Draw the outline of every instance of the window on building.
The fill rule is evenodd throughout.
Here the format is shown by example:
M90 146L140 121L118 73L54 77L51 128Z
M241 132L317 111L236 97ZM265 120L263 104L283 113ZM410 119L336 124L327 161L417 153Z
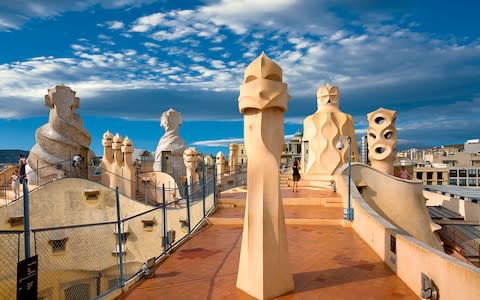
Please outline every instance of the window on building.
M426 185L427 184L428 185L432 185L432 181L427 181Z
M20 226L24 225L24 217L22 216L13 216L8 219L8 224L9 222L11 227Z
M449 179L449 185L457 185L458 184L457 179Z
M244 154L244 150L242 148L241 152L242 156Z
M437 181L436 184L439 185L443 185L443 182L441 181Z
M108 282L108 289L110 289L116 287L120 285L119 280L118 278L112 278L114 279L109 279Z
M90 288L88 284L82 283L83 284L78 284L65 289L64 293L65 295L65 300L86 300L91 299L90 290Z
M416 178L420 180L422 180L422 179L423 175L422 177L423 173L421 172L417 172L416 174Z
M67 236L67 232L62 229L57 230L47 231L48 241L49 244L52 248L52 253L57 253L65 251L66 247L66 242L68 238Z
M468 172L468 177L476 177L476 173L477 173L475 169L469 169Z
M427 180L430 179L430 181L433 177L433 172L427 172Z
M54 240L50 240L49 243L50 244L52 248L52 252L55 253L61 252L66 250L66 244L67 238L63 238L65 239Z
M476 184L477 180L475 179L468 179L468 186L476 186Z
M143 225L143 229L146 231L152 231L155 224L155 220L154 220L153 216L148 216L150 217L145 217L145 218L141 220Z
M121 232L120 236L123 243L126 243L128 235L129 235L129 228L128 223L124 222L123 221L121 228ZM114 233L117 237L118 235L118 228L116 224L114 227ZM117 238L118 240L118 237Z
M467 171L465 169L461 169L460 171L459 169L459 177L467 177Z
M459 179L459 186L466 186L467 184L466 179Z
M449 176L452 177L457 177L458 175L457 174L457 170L453 170L453 169L449 171Z
M443 178L443 173L441 172L437 172L437 178L438 180L442 180Z

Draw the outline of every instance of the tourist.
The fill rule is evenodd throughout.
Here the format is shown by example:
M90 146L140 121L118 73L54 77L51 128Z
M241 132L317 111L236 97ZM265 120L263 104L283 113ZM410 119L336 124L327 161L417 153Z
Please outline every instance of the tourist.
M400 176L399 177L403 179L409 179L410 176L405 166L401 166L400 172Z
M17 171L14 171L11 176L11 183L12 189L14 193L14 199L17 199L19 196L19 184L20 178L17 173Z
M26 167L27 161L23 154L20 154L19 157L19 171L20 183L24 184L23 183L25 180L26 182Z
M298 192L298 181L299 181L301 177L299 171L300 167L298 166L298 162L296 159L293 164L293 192Z

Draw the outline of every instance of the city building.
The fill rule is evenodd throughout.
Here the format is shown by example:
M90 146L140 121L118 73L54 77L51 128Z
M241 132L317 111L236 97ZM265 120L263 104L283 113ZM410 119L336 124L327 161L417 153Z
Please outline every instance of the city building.
M281 156L281 165L288 167L292 165L294 160L298 160L300 162L301 158L302 146L302 140L303 134L301 131L297 131L290 140L286 140L286 142L284 145ZM239 166L247 164L248 160L246 153L244 144L236 144L238 147L238 151L236 155L237 157L237 162ZM230 152L229 157L232 156Z
M303 133L299 131L297 131L290 140L287 140L284 146L281 156L281 162L280 160L281 165L288 167L293 165L293 162L296 160L300 162L301 158L302 148L302 141Z

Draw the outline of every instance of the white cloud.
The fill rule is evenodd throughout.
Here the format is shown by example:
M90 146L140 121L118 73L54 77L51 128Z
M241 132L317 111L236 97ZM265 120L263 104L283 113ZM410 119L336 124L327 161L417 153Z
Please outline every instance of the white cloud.
M123 29L124 27L124 23L121 21L110 21L105 23L107 24L109 29L116 30Z
M245 34L250 24L255 23L259 23L263 20L269 20L269 15L290 8L295 4L295 0L267 0L263 1L251 0L223 0L218 3L202 7L198 10L204 17L205 19L209 19L218 25L224 25L230 28L234 32L238 34Z
M194 142L191 144L195 146L214 147L228 147L232 143L243 143L244 139L242 138L227 138L223 139L210 140L198 141Z
M149 31L164 21L165 14L163 13L157 13L139 18L134 24L130 31L133 32L145 32Z
M148 48L159 48L161 47L157 44L150 42L145 42L143 45Z
M92 6L99 5L106 9L114 9L138 6L154 1L152 0L99 0L77 1L68 1L46 0L41 1L35 0L24 0L20 1L0 1L0 31L5 30L17 30L21 28L24 23L31 19L36 18L42 19L59 16L68 11L83 11Z
M223 139L205 140L193 142L192 145L194 146L215 147L229 147L230 144L234 143L239 144L243 144L244 142L244 138L225 138ZM295 134L291 134L289 135L285 135L284 138L286 140L290 140L294 135Z

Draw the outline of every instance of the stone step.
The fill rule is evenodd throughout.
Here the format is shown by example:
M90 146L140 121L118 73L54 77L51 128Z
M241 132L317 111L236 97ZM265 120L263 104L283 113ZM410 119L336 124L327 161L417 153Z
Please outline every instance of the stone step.
M298 218L300 219L287 218L284 222L288 225L344 225L344 219L316 219ZM209 217L208 220L211 224L218 225L243 225L243 218L237 218L213 217Z
M325 207L342 207L344 206L343 201L343 199L339 198L329 198L328 200L327 198L324 204Z
M308 198L290 198L286 197L282 199L284 205L314 206L337 207L343 207L343 201L340 197ZM224 207L245 207L245 199L224 199L220 198L218 202L220 206L221 205L225 205Z

